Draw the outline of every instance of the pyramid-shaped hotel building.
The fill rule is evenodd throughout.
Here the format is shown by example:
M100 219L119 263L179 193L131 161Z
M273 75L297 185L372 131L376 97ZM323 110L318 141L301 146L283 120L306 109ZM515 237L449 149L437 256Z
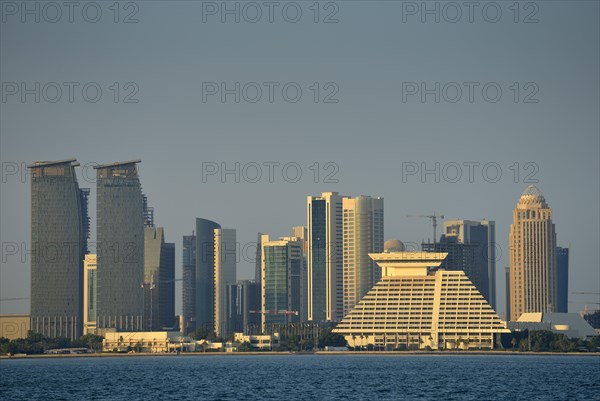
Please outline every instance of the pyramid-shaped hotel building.
M382 269L382 278L343 319L333 331L344 335L350 347L372 346L378 350L409 349L456 349L460 348L493 349L499 333L509 333L505 322L501 320L463 271L449 271L438 268L448 254L428 252L405 252L401 243L397 241L400 246L383 252L369 255Z

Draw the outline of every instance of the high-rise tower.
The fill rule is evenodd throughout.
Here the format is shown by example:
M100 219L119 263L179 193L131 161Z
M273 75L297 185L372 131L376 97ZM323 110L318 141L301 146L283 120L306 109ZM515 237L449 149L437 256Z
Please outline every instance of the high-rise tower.
M513 212L513 222L510 227L509 243L510 265L510 320L516 321L522 313L531 312L557 312L556 232L552 219L552 211L539 189L535 185L531 185L526 188Z
M214 291L214 331L217 336L224 337L229 334L230 330L228 326L228 301L227 286L236 282L237 251L236 250L236 229L214 229L214 276L213 281Z
M124 331L138 331L143 329L144 301L142 285L144 281L144 220L143 201L137 165L141 160L128 161L96 166L97 180L97 326L100 333L104 329L114 329Z
M80 165L74 158L65 160L36 162L28 166L31 171L31 240L33 255L31 262L31 330L49 337L64 337L75 339L81 335L83 324L83 264L84 256L87 251L87 239L89 235L89 222L87 214L88 189L80 189L76 178L75 167Z
M342 197L336 192L325 192L320 196L307 196L308 243L308 320L315 321L332 321L336 322L341 320L343 311L342 228Z
M302 249L303 243L299 237L283 237L278 240L270 240L268 235L262 235L262 257L261 308L263 332L268 332L273 324L284 324L300 322L302 288L302 266L303 262Z
M384 238L383 198L373 198L369 196L360 196L352 198L343 198L343 308L345 316L381 278L381 268L369 257L369 253L378 253L383 252Z
M215 229L221 229L220 225L213 221L201 218L196 218L196 244L195 249L196 257L195 288L196 294L195 298L196 304L196 328L205 328L209 330L214 330L214 313L215 305L214 282L215 241L214 237L215 233Z
M175 311L174 305L175 291L175 254L174 244L165 242L164 228L160 227L144 227L144 302L145 306L144 313L145 329L151 331L159 331L165 328L173 327Z

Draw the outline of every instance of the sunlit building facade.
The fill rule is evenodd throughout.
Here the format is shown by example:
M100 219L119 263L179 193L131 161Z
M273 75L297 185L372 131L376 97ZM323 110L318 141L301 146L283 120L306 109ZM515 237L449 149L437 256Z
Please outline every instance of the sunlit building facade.
M498 334L510 332L475 286L462 271L449 271L439 268L446 255L445 253L416 252L386 252L370 255L382 269L382 278L348 314L335 328L334 332L344 335L350 347L360 347L371 346L380 350L403 349L441 349L494 348Z
M380 279L381 275L380 269L369 256L369 253L379 253L383 251L384 239L384 198L373 198L369 196L346 197L342 199L343 213L343 308L344 317Z
M538 312L556 312L558 308L556 246L556 236L555 227L552 221L552 210L548 205L543 195L536 186L531 185L526 188L513 212L513 222L510 227L509 241L510 275L510 321L516 321L523 313Z

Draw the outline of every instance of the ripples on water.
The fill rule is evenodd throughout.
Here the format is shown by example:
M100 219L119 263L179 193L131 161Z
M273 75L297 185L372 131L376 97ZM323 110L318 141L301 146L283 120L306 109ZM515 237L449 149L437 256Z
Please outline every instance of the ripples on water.
M287 400L478 400L600 400L600 357L554 356L446 356L432 355L372 356L364 355L330 356L294 355L286 356L192 356L0 360L0 400Z

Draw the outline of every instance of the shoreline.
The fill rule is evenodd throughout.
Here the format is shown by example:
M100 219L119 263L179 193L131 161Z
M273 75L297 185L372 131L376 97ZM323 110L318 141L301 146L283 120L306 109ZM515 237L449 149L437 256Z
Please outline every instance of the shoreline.
M15 355L11 356L1 355L0 360L27 359L79 358L100 358L155 357L167 357L192 356L196 357L211 356L296 356L301 355L324 356L412 356L419 355L442 356L446 355L457 356L488 356L492 355L497 356L577 356L600 357L600 353L596 352L532 352L527 351L523 352L515 351L479 351L475 350L469 351L422 351L415 350L411 351L328 351L306 352L271 351L267 352L187 352L178 354L174 353L101 353L79 354L47 354Z

